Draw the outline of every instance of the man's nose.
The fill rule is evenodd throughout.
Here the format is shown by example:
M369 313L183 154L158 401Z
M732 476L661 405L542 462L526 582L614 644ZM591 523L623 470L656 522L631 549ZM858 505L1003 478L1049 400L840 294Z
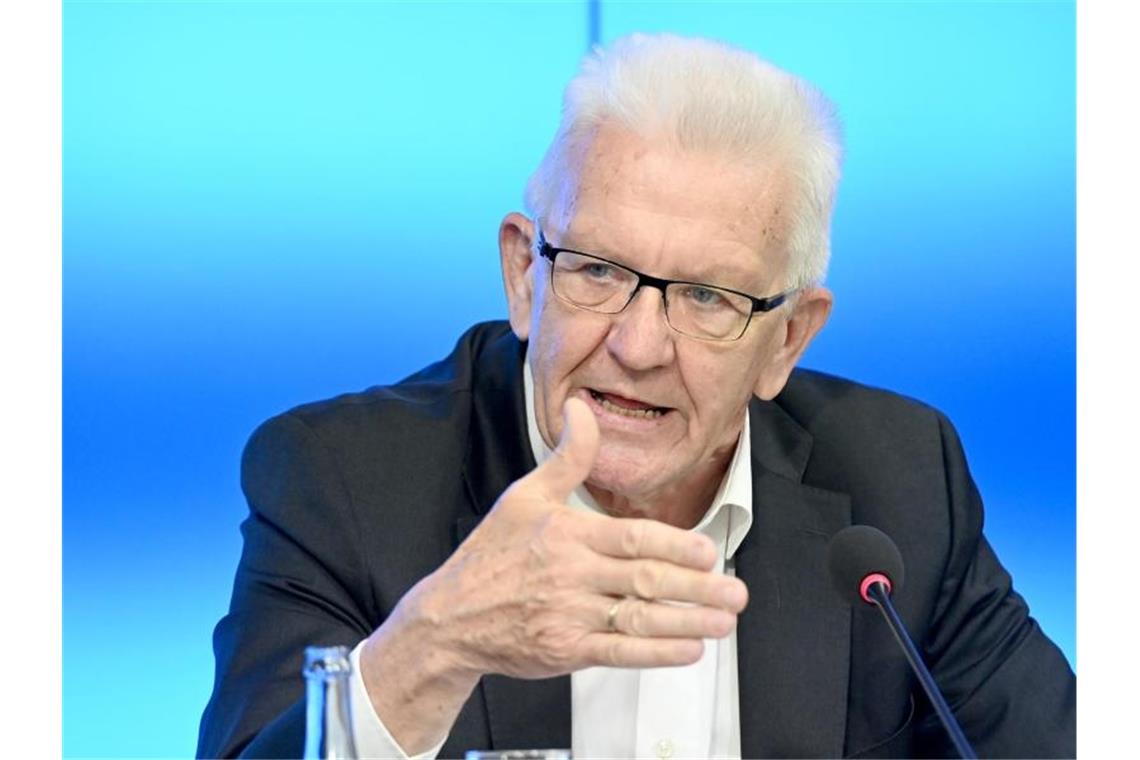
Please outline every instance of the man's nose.
M664 295L661 290L651 287L642 287L635 294L632 300L622 312L614 316L612 325L606 339L606 347L623 365L635 370L647 370L673 362L675 349L674 340L675 334L666 321Z

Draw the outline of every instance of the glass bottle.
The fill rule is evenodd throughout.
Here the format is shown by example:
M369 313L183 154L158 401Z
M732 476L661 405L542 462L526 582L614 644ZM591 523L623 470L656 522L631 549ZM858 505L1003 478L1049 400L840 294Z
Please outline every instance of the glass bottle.
M305 760L354 760L358 757L353 736L350 703L350 681L351 667L348 648L343 646L329 647L307 647L305 651L305 664L303 672L306 680L306 727L304 753Z

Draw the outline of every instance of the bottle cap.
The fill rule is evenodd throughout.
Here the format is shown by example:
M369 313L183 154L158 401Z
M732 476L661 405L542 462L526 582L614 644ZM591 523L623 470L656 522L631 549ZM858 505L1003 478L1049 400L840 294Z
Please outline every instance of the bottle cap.
M328 647L310 646L305 648L305 660L304 673L305 677L314 676L332 676L351 673L351 666L349 658L349 649L344 646L334 646Z

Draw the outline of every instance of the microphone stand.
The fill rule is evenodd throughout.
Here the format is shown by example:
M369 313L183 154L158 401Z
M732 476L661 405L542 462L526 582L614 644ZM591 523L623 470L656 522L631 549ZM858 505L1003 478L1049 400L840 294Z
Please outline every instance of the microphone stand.
M887 622L895 638L901 646L912 669L917 676L925 692L961 758L968 760L976 760L977 756L967 740L932 676L922 660L902 621L890 600L888 587L882 581L869 584L866 596L879 608Z

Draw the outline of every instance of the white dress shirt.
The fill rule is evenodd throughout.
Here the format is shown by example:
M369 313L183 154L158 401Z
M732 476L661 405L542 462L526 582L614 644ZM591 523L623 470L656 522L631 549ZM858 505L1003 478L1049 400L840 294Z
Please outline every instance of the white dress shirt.
M571 673L573 757L577 758L741 758L736 630L722 640L706 639L703 657L695 664L682 667L639 669L596 667ZM693 529L709 536L720 549L714 571L734 575L733 556L752 524L752 494L748 411L732 462L708 511ZM361 757L409 758L394 740L374 711L359 671L360 644L350 654L353 668L351 699L356 747ZM538 431L533 405L533 379L528 358L524 371L525 404L529 438L536 463L541 465L552 453ZM567 499L570 507L604 513L582 485ZM444 742L412 758L431 760L440 750Z

